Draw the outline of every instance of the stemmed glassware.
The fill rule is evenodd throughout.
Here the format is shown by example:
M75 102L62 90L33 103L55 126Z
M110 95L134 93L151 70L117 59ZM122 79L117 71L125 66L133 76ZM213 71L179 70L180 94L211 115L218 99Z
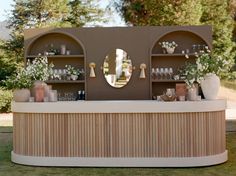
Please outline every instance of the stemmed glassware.
M156 68L156 76L158 80L160 77L160 72L159 68Z
M152 72L151 73L152 79L156 79L157 75L156 76L155 68L152 68Z
M162 80L164 77L164 68L160 68L160 76Z
M169 78L172 79L173 73L173 69L171 68L169 68Z
M164 68L164 77L165 75L164 79L170 79L168 77L169 73L169 69L168 68Z

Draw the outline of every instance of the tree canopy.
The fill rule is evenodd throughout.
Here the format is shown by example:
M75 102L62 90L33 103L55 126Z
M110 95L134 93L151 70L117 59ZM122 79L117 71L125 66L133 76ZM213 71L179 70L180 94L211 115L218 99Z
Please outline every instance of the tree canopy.
M235 0L169 0L147 0L149 1L141 0L116 0L112 4L123 17L127 24L137 26L156 25L160 26L165 25L203 25L205 24L212 25L213 29L213 44L214 52L226 58L233 63L235 55L235 43L233 40L233 31L235 23L233 17L235 14L236 5Z
M8 26L11 30L10 39L6 41L1 41L0 46L1 51L0 56L0 64L6 64L6 59L12 62L14 66L19 64L15 63L22 63L24 54L24 38L23 33L24 29L44 27L80 27L86 24L96 22L106 21L105 15L105 11L98 7L95 0L14 0L13 6L13 10L9 13ZM1 80L5 78L10 74L10 71L1 71L0 76Z

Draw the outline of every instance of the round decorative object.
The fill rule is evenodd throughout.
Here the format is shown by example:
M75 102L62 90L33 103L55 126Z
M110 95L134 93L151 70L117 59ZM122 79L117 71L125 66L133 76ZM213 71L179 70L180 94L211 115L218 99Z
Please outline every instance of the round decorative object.
M71 75L71 79L74 81L78 79L78 75Z
M169 54L173 54L175 50L175 48L166 48L167 53Z
M200 84L201 86L201 88L203 92L205 99L209 100L213 100L216 99L220 86L220 80L218 76L212 73L208 73L210 74L206 74Z
M13 100L16 102L28 102L30 97L30 90L28 89L17 89L13 91Z

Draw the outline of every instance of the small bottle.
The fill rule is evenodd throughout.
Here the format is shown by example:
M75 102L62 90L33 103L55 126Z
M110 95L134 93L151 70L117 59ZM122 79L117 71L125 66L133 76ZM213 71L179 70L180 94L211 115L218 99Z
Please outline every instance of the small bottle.
M77 98L76 96L76 101L81 100L81 91L78 91Z
M81 96L81 100L85 100L85 91L83 89Z

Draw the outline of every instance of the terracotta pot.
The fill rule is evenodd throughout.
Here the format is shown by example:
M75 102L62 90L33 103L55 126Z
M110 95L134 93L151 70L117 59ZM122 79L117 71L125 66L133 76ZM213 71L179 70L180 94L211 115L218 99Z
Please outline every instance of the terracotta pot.
M200 86L201 84L202 91L204 95L205 99L209 100L213 100L216 99L220 86L220 80L218 76L213 73L208 73L210 74L205 75L203 80L201 81Z
M30 94L30 90L28 89L17 89L13 91L13 100L16 102L28 102L29 100Z
M41 81L35 81L33 87L33 95L35 98L35 102L42 102L44 101L44 97L46 97L48 93L47 94L47 90L49 91L47 88L47 84L45 82Z

